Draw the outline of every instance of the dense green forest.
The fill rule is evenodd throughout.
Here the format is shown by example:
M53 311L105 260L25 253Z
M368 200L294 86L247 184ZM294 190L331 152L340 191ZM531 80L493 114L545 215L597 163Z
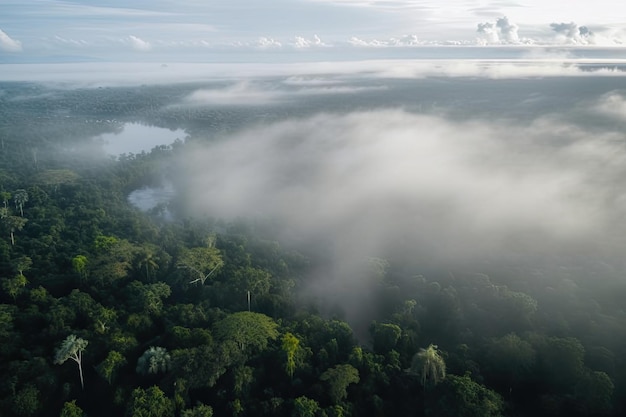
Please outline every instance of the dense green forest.
M624 303L626 282L607 266L607 277L590 276L580 265L559 265L541 272L516 268L438 270L372 257L367 263L370 290L363 296L369 311L367 321L350 321L341 307L306 297L307 278L329 261L325 248L300 247L281 241L270 220L193 218L186 215L183 201L175 199L144 213L127 201L130 191L160 183L181 162L176 156L194 141L181 141L138 154L107 157L92 142L87 153L78 149L79 139L118 129L125 120L119 115L139 112L145 124L159 118L160 100L171 99L172 92L163 86L147 95L145 87L65 91L53 99L39 98L36 111L4 99L0 135L0 406L2 416L306 416L614 416L626 414L626 330ZM6 84L7 95L44 87ZM187 116L189 132L202 117ZM164 119L173 128L181 127Z

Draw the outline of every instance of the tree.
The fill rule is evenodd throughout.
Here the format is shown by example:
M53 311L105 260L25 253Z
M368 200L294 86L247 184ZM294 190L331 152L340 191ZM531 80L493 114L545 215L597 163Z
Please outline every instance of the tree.
M419 376L422 386L426 389L427 384L435 385L442 381L446 376L446 366L444 360L437 349L437 345L430 344L426 349L422 349L414 355L410 369L411 373Z
M153 272L159 268L158 259L155 253L155 248L148 246L144 246L139 249L137 256L136 264L139 269L144 269L147 281L150 281L150 272Z
M8 203L8 201L12 198L11 193L4 191L2 192L0 192L0 200L2 200L4 205L4 208L7 209Z
M83 411L80 407L76 405L76 400L72 400L71 402L65 402L60 414L59 417L82 417L85 415Z
M28 281L24 275L18 274L12 278L8 278L3 280L2 285L3 288L15 301L18 295L22 290L28 283Z
M597 371L588 371L578 382L576 388L576 396L586 414L593 415L598 415L607 414L613 409L612 400L614 385L611 379L605 372Z
M12 399L12 408L15 414L21 416L30 416L35 414L38 410L40 406L40 399L39 401L40 394L39 390L33 384L28 384L16 392Z
M327 370L320 376L320 380L328 382L329 388L329 396L334 403L338 403L347 397L347 387L353 383L358 383L360 379L358 370L351 365L347 364L341 364Z
M293 377L294 372L296 367L295 357L300 345L300 340L290 332L287 332L283 337L281 341L282 343L282 348L286 355L286 360L285 369L290 378Z
M160 315L163 307L163 300L171 295L171 288L165 282L159 282L151 284L144 284L138 281L133 281L128 285L127 290L131 305L133 306L136 311L142 312L146 311L151 314L156 315Z
M369 329L373 339L373 346L375 353L384 354L395 348L396 345L401 336L402 332L401 328L395 324L373 322Z
M80 277L83 281L87 278L88 274L87 265L88 267L88 258L83 255L76 255L72 260L72 266L74 270Z
M584 347L578 339L569 337L569 338L550 337L538 347L538 362L543 373L543 378L556 392L563 393L570 393L576 382L580 380L584 373Z
M212 407L206 405L199 402L194 408L185 410L181 412L181 417L213 417L213 411Z
M119 368L126 364L126 360L124 356L120 353L114 350L110 351L104 361L99 364L96 368L97 372L111 385Z
M266 315L259 313L245 311L232 314L215 324L215 333L218 339L222 341L232 341L238 346L241 352L256 350L262 350L266 348L270 340L276 339L278 335L277 325L275 321Z
M33 262L31 258L27 256L20 256L20 257L14 260L15 269L16 269L19 274L19 275L23 275L23 271L28 271L32 265Z
M474 381L467 375L461 377L454 375L450 375L444 382L438 386L435 393L436 401L432 401L432 406L427 408L426 416L447 417L501 417L504 406L503 400L497 393Z
M9 232L12 245L15 245L14 233L23 229L23 228L28 221L29 220L21 217L0 214L0 217L5 227Z
M185 250L182 254L177 264L179 268L186 269L191 276L196 278L189 282L194 283L201 282L203 285L207 279L224 264L218 249L211 246L207 247L198 247Z
M160 388L156 386L153 386L145 390L141 388L134 389L132 393L130 402L128 406L126 415L129 417L174 417L174 405L171 399L168 398Z
M535 351L530 343L523 340L517 335L512 333L499 338L492 339L488 344L486 348L486 353L488 368L491 372L496 380L506 384L510 387L525 378L530 372L535 363Z
M27 191L23 189L20 189L15 191L13 195L13 199L15 204L16 210L19 208L21 217L23 217L23 207L25 203L29 201L29 196Z
M171 357L165 348L161 347L151 347L147 350L146 350L138 360L136 371L143 375L152 374L156 374L160 372L167 372L171 366Z
M84 384L82 368L82 354L89 342L72 334L70 334L62 343L56 352L54 363L57 364L62 364L69 359L73 360L78 364L81 386L84 390Z
M301 396L294 400L294 407L290 417L315 417L320 410L318 402L305 396Z

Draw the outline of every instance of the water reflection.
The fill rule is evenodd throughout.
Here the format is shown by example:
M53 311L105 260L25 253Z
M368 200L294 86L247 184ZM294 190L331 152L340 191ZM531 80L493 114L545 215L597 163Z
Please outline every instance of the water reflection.
M186 135L183 129L171 130L152 126L148 126L137 123L126 123L121 132L115 133L108 133L98 136L98 140L102 141L104 150L107 154L116 156L124 153L128 154L132 153L137 154L143 151L148 152L156 146L165 145L169 145L177 139L184 139Z

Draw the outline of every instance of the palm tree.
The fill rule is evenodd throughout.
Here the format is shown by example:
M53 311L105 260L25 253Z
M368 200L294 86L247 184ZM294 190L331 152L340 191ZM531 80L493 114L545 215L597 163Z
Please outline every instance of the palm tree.
M138 269L145 269L146 279L149 283L150 279L150 271L154 272L159 266L157 262L158 258L155 254L152 248L147 248L143 247L138 255L137 261L137 265Z
M445 378L446 374L446 367L445 362L437 349L437 345L430 344L426 349L422 349L413 356L410 372L411 373L419 376L421 383L425 391L427 383L435 385Z
M20 210L21 217L23 217L23 206L29 199L29 197L27 191L23 189L19 189L14 192L13 198L15 203L16 208Z

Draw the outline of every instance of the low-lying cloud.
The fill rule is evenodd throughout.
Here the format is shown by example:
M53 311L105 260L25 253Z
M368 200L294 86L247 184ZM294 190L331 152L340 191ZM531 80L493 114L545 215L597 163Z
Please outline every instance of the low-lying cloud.
M237 106L255 106L283 102L298 97L310 95L351 94L367 91L384 89L384 86L362 86L340 85L332 81L324 83L320 81L295 81L291 76L284 84L299 87L288 89L280 88L275 85L259 84L249 81L240 81L225 87L210 89L201 89L195 91L185 98L183 105Z
M591 257L626 250L620 238L626 231L621 220L626 213L626 191L619 185L626 173L626 148L619 133L589 133L579 127L545 117L525 126L504 122L455 122L442 117L413 114L398 110L380 110L340 115L322 115L253 128L190 150L184 160L188 208L191 213L227 218L245 217L278 219L284 237L297 237L300 242L326 242L335 259L311 286L313 293L348 304L356 303L363 281L363 262L371 256L414 262L444 268L465 265L529 262L553 256Z

